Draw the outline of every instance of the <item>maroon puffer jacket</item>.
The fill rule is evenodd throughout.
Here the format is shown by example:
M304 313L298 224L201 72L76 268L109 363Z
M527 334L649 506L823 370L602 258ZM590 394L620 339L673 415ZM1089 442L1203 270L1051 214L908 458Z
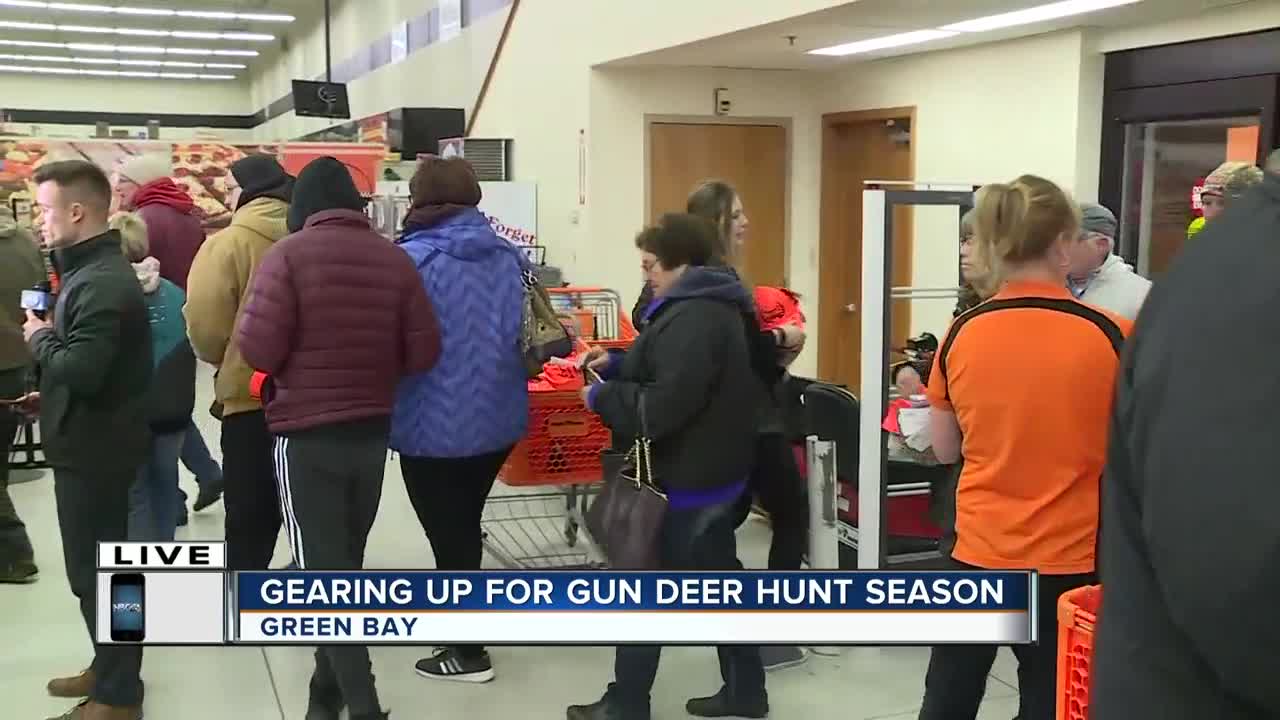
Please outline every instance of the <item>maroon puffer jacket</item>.
M265 412L272 432L281 434L325 425L390 415L397 383L404 376L432 369L440 354L440 334L432 307L412 262L402 250L370 229L367 218L357 210L329 210L312 215L302 230L279 241L266 254L254 276L248 300L239 321L238 340L243 357L251 367L272 376L273 394Z

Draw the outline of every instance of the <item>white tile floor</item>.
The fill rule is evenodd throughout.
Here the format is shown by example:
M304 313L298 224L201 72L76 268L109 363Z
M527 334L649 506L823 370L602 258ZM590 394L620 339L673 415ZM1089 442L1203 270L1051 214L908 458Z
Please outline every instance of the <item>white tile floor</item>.
M46 697L44 687L49 677L76 672L86 664L89 651L86 634L64 576L51 480L48 476L11 487L15 502L31 534L43 578L33 586L0 586L0 718L37 720L66 711L68 703ZM396 720L518 717L534 720L562 718L564 705L595 700L611 677L611 651L606 648L493 648L492 653L499 678L492 683L478 686L431 682L415 676L411 665L429 649L386 647L372 650L381 696ZM311 651L297 648L156 648L146 652L144 675L147 684L146 715L149 720L302 720L311 666ZM835 657L812 657L805 665L769 675L773 718L796 719L824 718L910 720L918 710L928 652L922 649L848 648ZM370 567L429 567L433 560L406 496L397 464L389 462L381 510L370 541L368 560ZM682 719L685 698L714 692L720 683L713 653L703 648L676 648L666 652L654 694L654 718ZM1002 651L992 676L980 720L1010 720L1017 711L1015 666L1009 653ZM753 521L740 532L740 548L746 565L761 568L767 551L768 529ZM192 518L180 537L218 540L222 534L222 508L218 505ZM199 421L207 441L217 452L218 424L201 411ZM206 407L211 383L204 377L198 407ZM288 561L283 540L277 550L278 565ZM194 498L194 482L184 473L183 484Z

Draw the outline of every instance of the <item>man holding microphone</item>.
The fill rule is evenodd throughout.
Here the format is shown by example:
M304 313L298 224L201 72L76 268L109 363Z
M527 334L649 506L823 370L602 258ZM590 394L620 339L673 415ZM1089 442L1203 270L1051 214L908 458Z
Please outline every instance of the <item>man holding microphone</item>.
M47 689L52 696L84 700L61 720L136 720L142 716L141 646L96 644L96 544L127 540L129 490L150 444L145 402L152 371L150 329L145 300L130 263L124 257L118 232L107 229L112 190L104 171L85 160L47 163L35 174L45 242L54 253L54 264L60 278L60 290L50 319L29 311L22 331L39 370L39 391L23 398L26 412L39 412L44 452L54 472L56 502L68 580L96 649L91 668L74 677L51 680Z

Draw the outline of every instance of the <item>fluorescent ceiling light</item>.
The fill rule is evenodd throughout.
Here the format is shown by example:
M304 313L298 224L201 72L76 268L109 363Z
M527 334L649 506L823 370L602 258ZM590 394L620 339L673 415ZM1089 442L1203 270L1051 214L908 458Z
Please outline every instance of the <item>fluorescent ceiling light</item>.
M60 11L139 16L172 17L223 20L233 20L288 23L296 20L293 15L269 13L247 13L231 11L205 10L177 10L171 9L56 2L45 2L34 0L0 0L0 6Z
M201 32L158 30L93 26L69 25L62 25L51 23L37 23L10 21L0 21L0 28L6 28L35 31L45 31L96 34L106 34L161 37L194 38L224 40L271 41L275 39L273 35L253 33L233 32Z
M957 32L930 29L902 33L894 35L853 42L809 51L809 55L844 56L921 43L956 36Z
M1063 0L1063 1L956 23L944 26L943 30L959 33L983 32L1015 26L1042 22L1136 3L1142 0Z
M169 67L199 68L206 69L245 69L246 65L229 63L206 63L190 61L175 61L148 59L131 59L57 56L0 53L0 60L34 62L42 62L62 64L116 65L120 66Z
M120 46L108 44L80 43L68 43L40 41L0 39L0 46L7 46L70 50L88 52L97 52L130 54L204 56L241 57L257 57L259 52L251 50L230 50L195 48L171 48L156 46Z
M167 79L234 80L236 76L232 75L193 73L175 73L136 71L99 70L72 68L24 66L0 64L0 72L12 72L30 74L68 75L81 76Z

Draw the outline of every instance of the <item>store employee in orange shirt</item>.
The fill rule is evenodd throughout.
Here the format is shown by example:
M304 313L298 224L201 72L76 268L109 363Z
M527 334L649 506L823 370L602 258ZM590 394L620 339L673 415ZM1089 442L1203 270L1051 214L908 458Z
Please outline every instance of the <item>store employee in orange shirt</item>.
M1079 233L1080 210L1062 190L1047 180L1025 175L1008 184L989 185L978 193L975 223L975 249L990 272L992 299L955 319L935 360L928 387L934 452L942 463L965 461L958 485L954 561L959 569L1033 569L1039 572L1039 645L1013 647L1019 663L1020 720L1054 720L1057 642L1056 603L1062 593L1094 582L1101 474L1106 457L1108 425L1120 349L1131 322L1075 300L1066 288L1068 249ZM971 720L976 716L997 650L995 646L939 646L932 650L920 720Z

